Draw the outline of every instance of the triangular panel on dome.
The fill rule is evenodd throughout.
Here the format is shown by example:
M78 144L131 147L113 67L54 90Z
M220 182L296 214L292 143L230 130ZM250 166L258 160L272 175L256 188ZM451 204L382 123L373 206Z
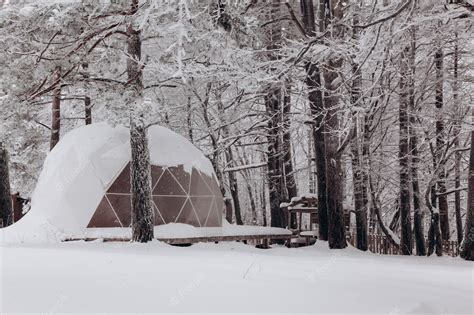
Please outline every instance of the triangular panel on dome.
M168 195L185 196L186 192L182 189L180 185L173 176L168 170L165 170L155 187L152 193L154 195Z
M217 196L223 197L222 196L221 188L220 188L216 177L213 173L211 182L210 182L213 193Z
M213 194L212 193L202 177L201 176L200 172L193 168L192 172L191 177L190 191L189 194L194 196L205 195L210 196Z
M113 182L107 191L109 193L130 193L130 163L127 163L127 164L123 169L118 176Z
M200 220L202 226L204 226L204 224L211 210L211 207L213 203L214 197L210 197L204 196L206 197L196 196L192 196L191 195L190 200L195 210L197 215Z
M114 227L123 227L119 219L110 205L108 200L106 196L104 196L98 206L89 223L87 227L90 228Z
M153 196L153 200L156 206L164 219L165 223L174 223L183 206L186 201L186 196Z
M127 194L109 194L108 192L107 197L113 209L119 218L121 222L124 227L129 227L131 224L131 209L132 211L131 202L131 195Z
M183 189L184 189L186 193L189 193L190 185L190 174L184 170L184 169L183 165L178 165L177 167L173 167L167 168L170 172L180 184Z
M200 174L203 181L211 193L211 194L215 194L213 182L213 178L204 173L201 172Z
M215 204L214 200L213 200L210 211L209 212L205 222L205 227L215 227L220 226L219 221L216 215L214 210L215 208Z
M154 213L154 224L155 226L165 224L165 223L161 215L154 202L151 204L153 205Z
M153 165L152 164L151 168L152 188L154 188L156 184L160 178L164 171L162 167Z
M185 203L179 214L180 215L176 218L176 222L178 222L188 224L199 227L201 224L198 217L197 217L193 207L189 199L185 201Z

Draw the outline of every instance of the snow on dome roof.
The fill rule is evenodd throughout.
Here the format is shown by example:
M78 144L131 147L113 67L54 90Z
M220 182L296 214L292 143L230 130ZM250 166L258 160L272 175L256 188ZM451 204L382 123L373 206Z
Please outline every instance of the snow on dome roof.
M106 123L97 123L75 129L65 135L52 151L48 154L32 198L31 210L22 220L9 227L0 230L0 241L8 236L19 241L23 238L34 239L47 238L58 236L83 234L90 219L103 196L106 188L129 161L130 157L129 130L122 126L112 127ZM185 138L166 128L152 125L148 130L148 135L151 163L163 167L170 167L182 165L186 172L191 172L193 168L211 177L215 174L212 165L202 152L200 151Z
M211 163L203 154L203 153L184 137L164 127L158 126L151 126L148 131L151 163L155 165L170 167L179 165L183 165L186 172L191 172L192 167L193 167L210 176L214 175L214 170Z

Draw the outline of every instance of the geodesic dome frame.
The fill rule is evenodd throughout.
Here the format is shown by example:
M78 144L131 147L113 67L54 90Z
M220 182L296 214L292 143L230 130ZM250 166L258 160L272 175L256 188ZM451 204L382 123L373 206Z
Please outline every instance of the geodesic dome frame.
M222 195L214 175L212 177L193 168L191 173L186 172L182 165L175 167L161 167L153 164L151 168L152 178L152 204L154 211L155 225L170 223L184 223L199 227L212 227L221 226L222 212L224 205ZM104 196L100 202L87 227L91 228L114 227L128 227L131 223L130 166L129 162L109 186Z

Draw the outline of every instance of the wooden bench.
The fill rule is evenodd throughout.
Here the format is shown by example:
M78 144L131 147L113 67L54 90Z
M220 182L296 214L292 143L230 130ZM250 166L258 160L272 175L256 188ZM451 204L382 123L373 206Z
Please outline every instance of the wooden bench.
M309 230L311 231L303 231L299 233L300 236L305 238L307 247L308 246L311 245L311 241L314 240L316 240L318 236L318 232L314 230Z

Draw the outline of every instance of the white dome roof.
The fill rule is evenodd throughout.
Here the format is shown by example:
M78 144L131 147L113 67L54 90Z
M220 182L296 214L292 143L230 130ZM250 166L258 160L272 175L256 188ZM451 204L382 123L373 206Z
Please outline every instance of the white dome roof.
M130 160L129 129L124 127L112 127L105 123L98 123L78 128L66 134L48 155L45 162L35 190L32 196L31 211L17 223L0 231L4 241L10 240L16 242L20 241L24 238L42 241L46 238L56 238L71 235L80 235L85 231L86 227L104 194L107 187L111 182ZM211 162L200 151L185 138L164 127L152 126L148 130L148 135L151 161L153 165L168 167L183 165L185 171L191 172L193 168L212 177L214 173Z

